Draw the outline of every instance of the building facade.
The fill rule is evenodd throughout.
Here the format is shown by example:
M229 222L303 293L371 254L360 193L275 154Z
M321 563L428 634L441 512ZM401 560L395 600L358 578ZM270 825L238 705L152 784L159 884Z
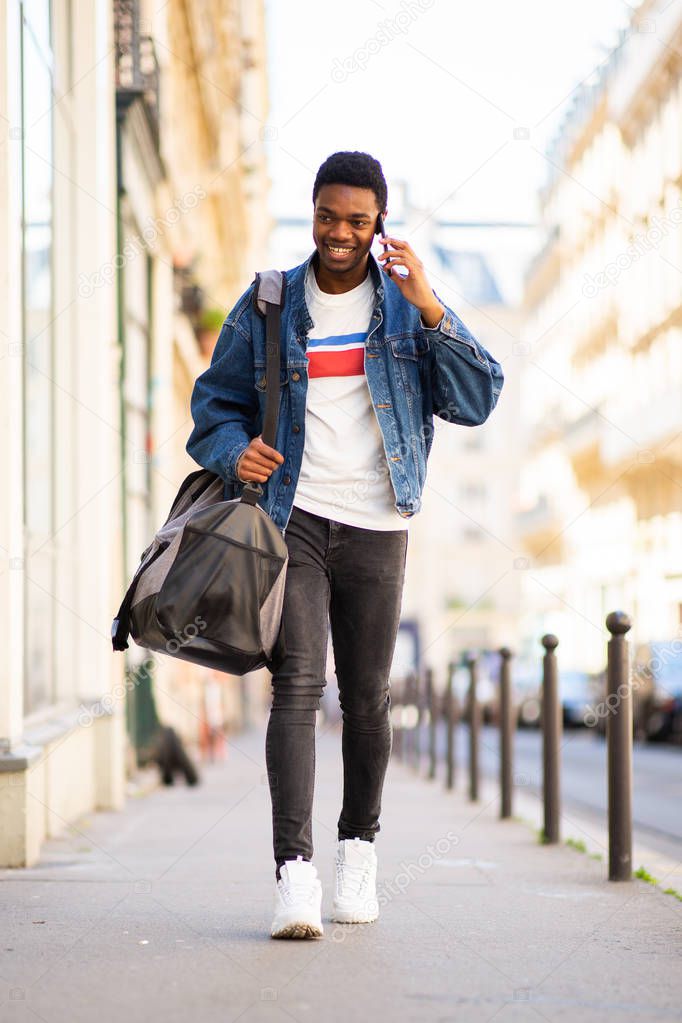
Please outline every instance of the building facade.
M6 482L0 507L0 613L7 626L0 656L0 864L18 867L36 862L42 841L88 810L123 806L127 765L135 762L136 659L143 651L112 655L109 626L131 575L184 476L194 467L183 450L190 429L189 398L195 377L208 363L216 325L253 274L268 226L263 212L268 184L261 135L267 102L262 4L227 0L204 3L174 0L164 5L90 0L86 3L0 0L0 454L0 469ZM152 698L161 721L179 701L173 690L175 666L160 662ZM199 733L201 701L189 680L178 724L189 739Z
M682 212L682 18L676 7L652 0L641 4L602 73L579 94L557 141L553 162L557 167L541 198L548 236L527 277L524 330L527 353L522 385L525 460L521 480L522 506L518 521L530 563L524 578L524 637L529 649L548 630L560 636L559 652L565 666L598 672L605 662L605 614L619 607L633 615L634 641L672 640L682 625Z

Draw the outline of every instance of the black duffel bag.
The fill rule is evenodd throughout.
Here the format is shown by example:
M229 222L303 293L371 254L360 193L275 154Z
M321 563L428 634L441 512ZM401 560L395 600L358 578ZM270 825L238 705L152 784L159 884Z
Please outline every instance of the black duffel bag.
M288 558L287 546L280 530L257 502L263 488L257 483L247 483L238 499L223 500L224 480L203 468L189 475L180 488L164 524L144 553L112 626L113 651L127 650L129 634L138 646L240 676L283 656L285 649L281 619ZM264 442L274 447L279 409L280 313L285 283L285 275L277 270L255 275L254 307L266 318L266 405L262 435Z

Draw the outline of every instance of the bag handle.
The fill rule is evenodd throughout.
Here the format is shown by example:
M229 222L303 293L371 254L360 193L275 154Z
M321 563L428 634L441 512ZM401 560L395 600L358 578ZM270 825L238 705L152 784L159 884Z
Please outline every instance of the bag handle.
M262 434L263 442L274 448L279 414L280 390L279 382L281 337L281 321L280 316L286 284L286 277L283 271L271 270L256 274L253 300L256 313L265 318L266 340L266 402ZM241 499L245 503L255 505L263 492L262 486L254 481L249 481L245 486Z

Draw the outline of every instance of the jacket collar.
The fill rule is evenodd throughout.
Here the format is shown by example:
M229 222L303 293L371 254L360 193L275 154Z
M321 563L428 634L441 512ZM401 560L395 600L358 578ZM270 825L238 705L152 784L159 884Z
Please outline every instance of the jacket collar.
M291 288L292 310L297 332L306 332L314 325L305 301L305 280L311 264L317 265L318 252L314 249L304 263L287 272L287 286ZM382 268L371 251L367 254L369 269L375 288L375 312L383 305L385 292Z

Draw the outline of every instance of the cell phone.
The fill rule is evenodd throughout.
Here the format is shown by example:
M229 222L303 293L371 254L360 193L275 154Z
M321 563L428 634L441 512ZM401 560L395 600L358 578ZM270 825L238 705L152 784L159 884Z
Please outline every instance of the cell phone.
M385 231L383 219L381 214L378 214L377 218L376 229L376 233L384 237ZM388 250L388 246L385 244L382 244L385 254ZM387 271L389 277L393 274L390 266Z

